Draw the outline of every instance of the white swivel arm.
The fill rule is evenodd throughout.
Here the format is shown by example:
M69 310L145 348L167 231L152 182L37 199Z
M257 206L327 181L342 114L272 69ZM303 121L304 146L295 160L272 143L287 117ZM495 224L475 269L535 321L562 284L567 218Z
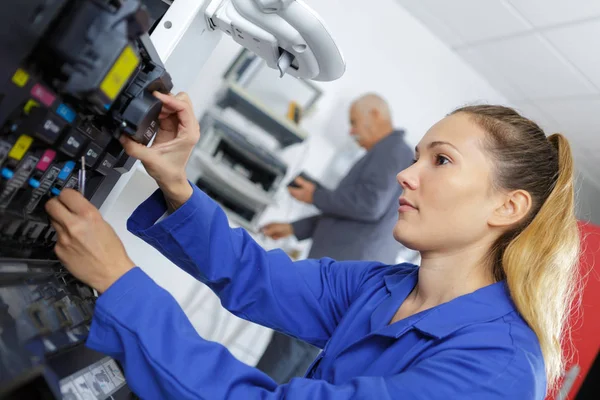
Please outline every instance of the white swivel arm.
M299 78L321 81L332 81L342 76L345 71L345 62L341 52L327 29L317 14L300 0L212 0L206 9L205 14L209 28L222 30L241 45L263 58L269 67L279 69L282 76L286 73Z

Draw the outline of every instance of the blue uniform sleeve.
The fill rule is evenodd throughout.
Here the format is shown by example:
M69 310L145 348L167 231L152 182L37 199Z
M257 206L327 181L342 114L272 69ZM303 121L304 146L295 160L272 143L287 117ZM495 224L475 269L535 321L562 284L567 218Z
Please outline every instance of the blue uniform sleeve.
M216 203L195 186L193 195L184 205L160 222L155 223L167 209L162 192L157 191L136 210L128 222L128 229L157 249L174 263L197 279L209 286L219 297L223 306L237 316L301 339L322 348L359 291L362 283L386 266L379 263L357 262L336 262L330 259L293 261L281 250L267 252L250 237L244 229L231 229L226 216Z
M134 268L112 285L98 300L87 345L120 361L124 368L129 387L143 399L179 400L196 399L227 400L270 399L306 399L321 400L372 399L387 400L469 398L485 399L540 398L532 386L521 383L533 381L525 369L513 369L514 357L508 357L495 348L479 348L446 350L417 363L405 372L396 375L356 377L337 385L321 380L295 378L285 385L278 385L265 374L238 361L221 345L201 338L171 295L157 285L138 268ZM525 366L525 360L518 365Z

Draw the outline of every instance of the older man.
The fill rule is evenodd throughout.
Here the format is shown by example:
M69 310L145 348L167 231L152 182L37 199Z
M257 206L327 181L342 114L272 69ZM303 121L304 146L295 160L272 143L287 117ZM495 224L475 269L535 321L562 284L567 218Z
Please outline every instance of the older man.
M295 235L299 240L312 238L313 242L308 258L330 257L337 260L374 260L393 265L399 251L398 245L390 233L397 219L398 199L401 193L401 189L395 178L396 174L410 165L414 154L404 140L404 132L393 127L389 106L384 99L375 94L367 94L356 100L350 109L351 136L368 152L351 169L335 190L327 190L301 178L296 179L297 188L290 187L289 192L297 200L314 205L322 212L318 215L290 223L273 223L263 227L263 233L274 239ZM318 349L306 343L275 332L272 340L257 366L278 382L283 383L303 374L318 353Z

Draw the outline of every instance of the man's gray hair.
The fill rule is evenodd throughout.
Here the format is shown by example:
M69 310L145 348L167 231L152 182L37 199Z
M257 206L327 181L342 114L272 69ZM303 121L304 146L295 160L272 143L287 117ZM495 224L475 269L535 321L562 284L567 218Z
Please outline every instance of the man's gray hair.
M373 93L369 93L360 97L353 102L353 106L357 107L360 112L367 113L372 110L377 110L383 119L391 121L391 114L389 106L387 102L384 98L377 94Z

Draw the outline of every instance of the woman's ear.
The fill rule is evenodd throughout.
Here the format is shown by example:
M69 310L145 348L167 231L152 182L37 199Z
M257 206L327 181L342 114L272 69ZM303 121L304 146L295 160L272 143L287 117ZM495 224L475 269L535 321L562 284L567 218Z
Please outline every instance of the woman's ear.
M496 227L507 227L517 223L527 216L532 206L532 200L530 195L527 191L521 190L515 190L502 196L502 201L492 214L488 220L488 225Z

